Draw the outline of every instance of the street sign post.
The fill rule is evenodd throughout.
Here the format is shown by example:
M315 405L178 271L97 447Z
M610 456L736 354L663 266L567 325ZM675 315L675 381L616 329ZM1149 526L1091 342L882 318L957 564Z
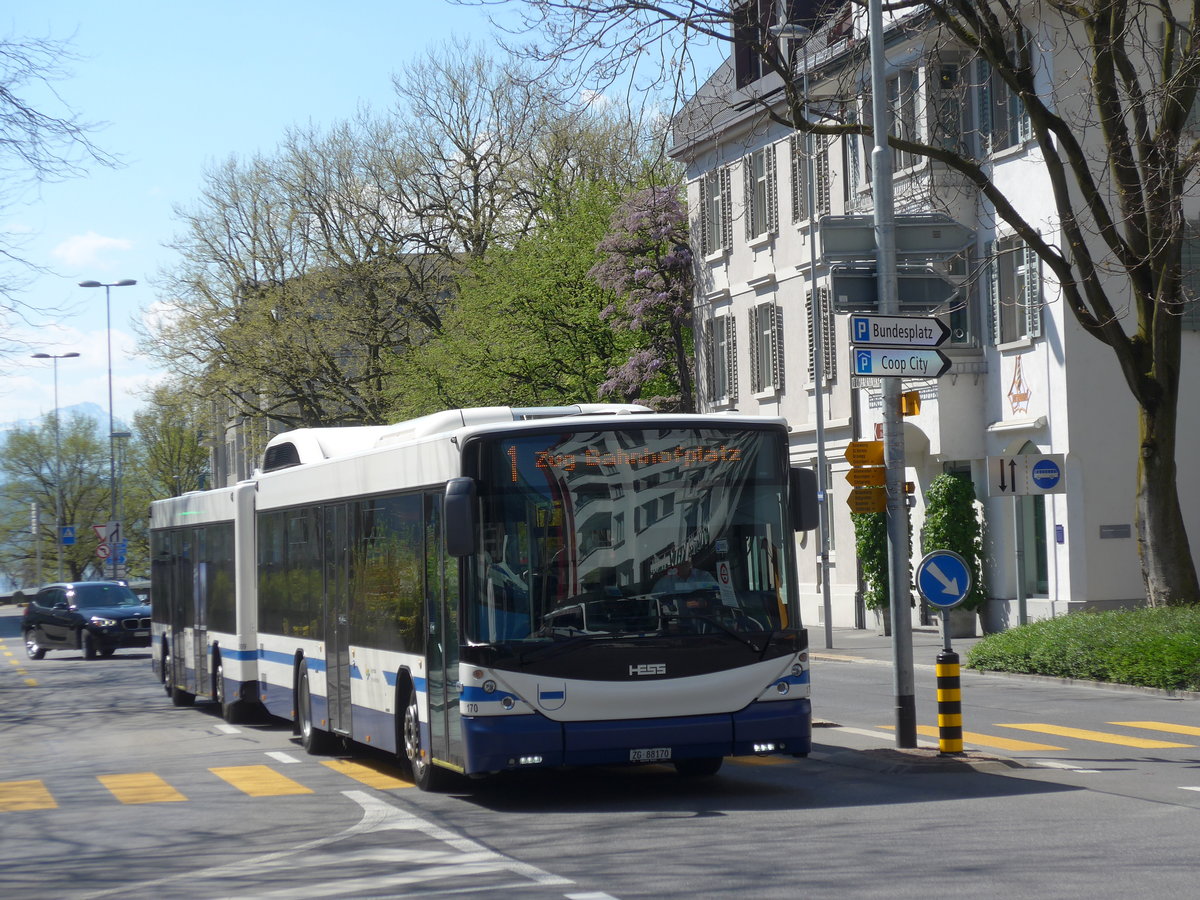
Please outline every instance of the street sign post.
M988 496L1021 496L1065 493L1065 456L1061 454L1019 454L1009 457L987 457Z
M846 481L854 487L884 487L886 483L886 469L882 466L873 466L871 467L853 467L846 472Z
M853 351L853 372L856 376L877 377L938 378L950 368L951 360L938 349L915 349L904 347L855 347Z
M958 553L948 550L935 550L925 556L916 569L915 580L919 591L929 604L939 609L948 610L961 604L970 591L972 583L970 568L965 559Z
M846 499L852 513L858 514L871 513L881 513L886 510L887 494L884 488L854 488Z
M950 329L941 319L931 317L866 315L853 315L849 317L851 343L855 345L930 347L940 346L950 336Z
M895 215L894 220L895 251L898 257L915 256L930 258L953 256L970 246L974 239L974 232L944 214L929 213L921 214ZM827 260L874 260L876 255L875 224L873 215L821 216L819 224L822 255Z
M848 444L844 455L846 460L854 467L865 466L884 466L884 449L882 441L875 441L853 441Z
M844 456L851 466L845 478L854 488L846 498L852 513L875 513L885 511L887 496L885 488L887 471L884 465L884 446L882 441L853 441L848 444Z
M945 306L955 299L960 291L959 286L946 278L923 267L916 269L903 269L897 272L897 291L900 313L924 314ZM876 269L872 266L847 266L832 266L830 274L832 296L835 313L860 312L873 313L879 310L879 289Z

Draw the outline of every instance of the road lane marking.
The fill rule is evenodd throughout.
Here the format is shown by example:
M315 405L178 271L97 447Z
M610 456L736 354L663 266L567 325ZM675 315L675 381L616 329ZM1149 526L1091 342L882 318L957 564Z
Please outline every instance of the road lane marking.
M355 762L348 760L338 759L323 761L322 765L347 776L371 787L381 790L389 790L415 787L412 782L395 776L392 771L377 763L367 762Z
M1107 724L1127 727L1194 736L1200 736L1200 727L1182 725L1152 721L1135 721L1133 722L1111 722Z
M129 805L184 801L189 799L160 777L152 773L131 773L129 774L103 775L96 777L121 803Z
M0 782L0 811L20 811L58 808L56 802L41 780L30 780L28 781Z
M264 754L280 763L291 764L296 764L300 762L299 759L291 755L281 751L269 751Z
M997 723L996 727L1016 729L1078 739L1144 749L1189 748L1193 745L1131 737L1109 733L1040 723Z
M1067 749L1065 748L1033 742L1029 742L972 732L962 731L962 737L963 741L972 745L1012 751L1030 751L1037 752L1060 751ZM918 734L933 737L939 737L940 733L938 729L932 726L918 726L917 730Z
M1097 769L1082 768L1069 763L1047 760L1029 760L1030 763L1043 767L1071 771L1080 774L1101 774L1101 770Z
M241 729L229 724L218 724L214 727L219 731L226 734L237 734L241 733Z
M311 794L312 790L264 765L211 767L209 771L244 793L254 797Z

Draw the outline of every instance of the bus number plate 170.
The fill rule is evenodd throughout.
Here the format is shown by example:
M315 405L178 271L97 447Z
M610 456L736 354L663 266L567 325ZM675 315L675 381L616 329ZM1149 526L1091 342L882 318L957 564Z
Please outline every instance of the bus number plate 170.
M671 759L672 752L670 747L666 748L658 748L636 749L630 750L630 762L645 762L665 760Z

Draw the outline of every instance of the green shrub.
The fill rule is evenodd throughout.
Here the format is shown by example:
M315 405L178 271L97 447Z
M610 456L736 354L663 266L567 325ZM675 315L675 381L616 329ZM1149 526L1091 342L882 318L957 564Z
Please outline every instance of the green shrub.
M1035 622L984 638L967 653L966 665L973 669L1025 673L1180 690L1200 690L1200 606L1147 608L1096 613L1086 612Z
M959 554L965 562L971 575L971 587L962 604L962 608L973 611L982 608L986 601L986 592L982 577L983 542L980 515L976 507L975 487L970 480L960 475L945 473L936 477L925 492L925 520L921 532L922 554L937 550L948 550Z

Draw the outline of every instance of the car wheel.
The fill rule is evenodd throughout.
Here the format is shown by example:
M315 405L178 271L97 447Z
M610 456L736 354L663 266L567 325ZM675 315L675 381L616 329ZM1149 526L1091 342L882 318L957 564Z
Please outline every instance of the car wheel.
M445 770L433 764L428 749L423 746L421 735L421 726L417 694L414 688L410 693L408 704L405 710L403 726L403 748L415 785L422 790L433 792L446 790L450 785L452 776Z
M87 629L81 629L79 636L79 645L84 659L89 660L94 660L97 656L97 648L93 637Z
M46 650L38 644L35 636L35 632L32 629L25 632L25 642L27 655L30 659L39 660L45 658Z
M679 775L686 777L705 777L715 775L722 766L723 758L719 757L703 758L677 760L674 764Z
M113 656L116 648L104 648L99 651L101 657L105 658L109 658Z

